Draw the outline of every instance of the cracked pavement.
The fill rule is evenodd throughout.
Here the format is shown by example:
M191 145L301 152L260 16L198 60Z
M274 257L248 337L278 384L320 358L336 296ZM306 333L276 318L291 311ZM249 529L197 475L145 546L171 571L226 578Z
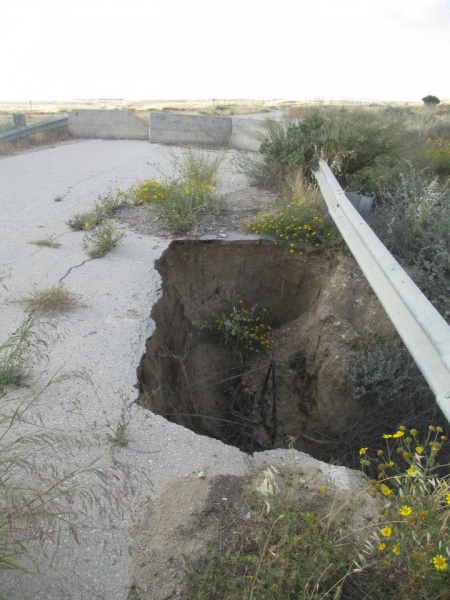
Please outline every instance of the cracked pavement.
M149 312L158 296L160 280L153 264L170 240L140 235L126 228L123 243L101 259L88 259L81 247L82 232L72 232L65 223L73 213L88 211L100 196L116 188L125 189L138 180L172 174L170 155L166 148L139 141L76 140L65 144L0 159L0 201L2 218L0 224L0 340L4 340L21 326L26 316L19 301L34 291L62 283L79 298L79 307L51 323L51 346L47 360L34 369L29 387L20 393L34 393L57 373L74 372L85 375L67 379L45 391L32 405L29 418L43 423L36 429L76 440L78 449L69 457L72 464L81 469L95 460L105 468L120 466L133 482L127 495L120 487L120 510L115 511L112 520L92 511L87 527L78 529L78 544L69 535L60 540L52 565L39 546L31 547L34 573L29 576L13 572L1 577L0 594L12 600L35 598L58 599L63 597L112 600L126 598L131 584L131 543L127 531L131 518L133 501L141 495L157 493L168 480L204 469L211 473L245 473L248 468L247 456L206 437L200 437L133 404L136 397L136 370L153 327ZM127 425L128 446L118 450L107 441L122 418ZM53 235L61 244L60 248L36 248L31 242Z
M105 513L93 509L79 526L77 540L65 534L57 541L30 547L30 559L24 563L32 573L2 572L0 595L12 600L75 598L79 600L126 600L133 581L131 569L132 542L128 532L135 500L158 494L166 483L177 477L192 476L202 469L208 477L218 474L246 475L252 468L251 459L238 450L169 422L136 405L136 370L153 327L150 311L158 296L160 280L153 264L170 242L166 239L141 235L126 228L123 243L101 259L87 259L81 245L82 232L72 232L65 223L74 213L88 211L100 196L118 187L124 190L137 180L173 173L169 153L163 146L140 141L77 140L0 159L0 341L4 340L21 326L26 316L19 300L34 291L62 283L79 298L79 306L59 319L42 323L43 328L50 328L50 345L47 359L35 368L27 387L15 393L34 395L56 374L72 372L72 376L48 387L32 404L28 421L16 431L49 432L73 443L74 450L62 459L55 454L54 461L67 460L69 468L82 469L96 461L95 465L119 470L122 474L119 482L111 481L111 497L100 498L106 508ZM125 423L129 444L123 448L114 447L109 440L120 422ZM231 191L247 185L242 177L232 175L222 181L223 190ZM61 244L60 248L36 248L31 242L53 235ZM50 468L47 459L35 456L37 471ZM115 495L119 506L107 508Z

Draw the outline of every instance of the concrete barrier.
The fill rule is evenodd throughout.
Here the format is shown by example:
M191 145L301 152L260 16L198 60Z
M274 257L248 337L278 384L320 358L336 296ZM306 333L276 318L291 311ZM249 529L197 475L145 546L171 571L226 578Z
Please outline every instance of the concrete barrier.
M131 111L125 110L100 110L78 109L70 112L68 116L69 120L69 132L76 137L89 138L118 139L137 139L148 140L148 123L145 119L135 116Z
M150 142L158 143L179 144L196 144L208 146L212 146L229 147L232 131L232 125L230 117L223 117L196 115L190 115L175 113L150 112L150 125L149 136Z
M250 117L232 117L232 133L230 143L230 147L242 150L259 151L262 139L267 132L265 124L265 120L258 119L254 119Z

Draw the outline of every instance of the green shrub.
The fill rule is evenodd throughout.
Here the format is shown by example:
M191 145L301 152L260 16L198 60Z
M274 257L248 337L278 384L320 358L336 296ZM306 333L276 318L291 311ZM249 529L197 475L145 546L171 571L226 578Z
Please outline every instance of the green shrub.
M450 177L450 139L429 139L426 145L424 156L432 172L444 179Z
M299 122L290 122L286 123L268 120L267 124L268 132L260 147L260 152L266 164L277 170L281 182L290 171L297 171L300 167L305 174L309 169L316 167L325 136L325 120L316 113Z
M426 393L428 388L426 383L406 348L401 346L398 342L373 336L368 344L354 350L349 359L348 377L350 393L356 399L363 399L368 403L387 409L396 403L404 402L406 408L408 402L403 399L407 398L411 401L412 396L416 396L418 402L423 402L426 397L432 398L431 392ZM407 415L403 412L395 421L400 422L407 420Z
M106 254L119 244L125 234L118 227L118 223L102 222L96 226L86 221L84 229L87 231L83 238L83 247L90 258L100 258Z
M354 468L358 466L357 449L363 445L374 446L384 431L386 421L396 426L402 423L410 427L414 426L426 427L431 421L444 418L436 403L434 395L407 349L398 341L380 338L372 334L368 339L358 345L348 356L348 368L347 375L349 392L351 396L359 401L360 408L353 418L349 416L345 425L336 438L336 442L324 451L322 456L323 460L335 462Z
M238 306L233 306L230 311L221 315L215 317L213 323L209 324L209 328L222 344L229 348L236 363L240 365L244 364L249 356L253 354L267 353L270 349L270 333L272 328L268 323L268 316L267 309L261 308L256 305L246 309L243 300L239 300Z
M152 178L133 187L131 191L132 200L135 204L142 205L158 214L167 226L175 231L185 231L195 225L201 215L207 212L219 212L221 204L211 185L187 179L160 182Z
M391 252L408 272L424 293L446 319L450 318L450 239L448 233L450 229L450 190L439 184L438 180L422 172L417 172L411 164L404 162L400 173L379 181L378 190L379 200L370 219L370 224Z
M433 95L428 95L423 98L422 99L425 105L430 106L438 105L440 102L439 98Z
M285 188L286 200L280 200L275 204L272 210L258 213L254 218L244 225L248 232L275 240L275 243L287 249L289 253L297 253L301 255L305 253L316 252L340 243L341 239L332 219L328 213L326 205L318 190L305 184L299 172L295 175L291 173L285 180Z
M241 152L233 160L233 166L236 172L241 173L247 176L251 184L262 189L275 189L281 187L279 169L275 163L268 163L261 154L254 152Z
M382 110L370 110L363 108L354 108L350 110L346 109L336 110L326 116L326 135L323 145L323 155L330 165L343 187L347 187L349 177L363 169L371 166L377 158L390 159L400 156L404 145L404 135L402 131L405 121L405 115L394 111Z

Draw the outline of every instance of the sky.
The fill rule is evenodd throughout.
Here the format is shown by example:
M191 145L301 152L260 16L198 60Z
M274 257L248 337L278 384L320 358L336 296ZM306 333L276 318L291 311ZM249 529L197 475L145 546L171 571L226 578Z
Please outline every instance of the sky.
M431 94L450 100L450 0L228 0L224 2L199 0L2 0L2 33L0 37L0 101L17 101L97 99L228 99L232 98L310 100L420 101L423 96Z

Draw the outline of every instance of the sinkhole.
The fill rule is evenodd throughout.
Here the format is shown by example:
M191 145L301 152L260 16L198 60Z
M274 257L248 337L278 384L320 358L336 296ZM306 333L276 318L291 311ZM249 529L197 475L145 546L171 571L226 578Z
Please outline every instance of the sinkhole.
M162 295L151 311L156 327L154 333L147 341L145 353L138 370L140 392L138 402L144 407L199 434L211 436L248 452L276 447L291 446L319 457L323 446L332 442L361 407L349 396L347 378L347 356L362 329L377 331L387 323L382 310L352 258L342 254L301 256L290 254L271 243L242 238L238 240L174 240L155 265L162 277ZM250 355L243 366L207 325L239 305L264 307L272 328L270 352Z

